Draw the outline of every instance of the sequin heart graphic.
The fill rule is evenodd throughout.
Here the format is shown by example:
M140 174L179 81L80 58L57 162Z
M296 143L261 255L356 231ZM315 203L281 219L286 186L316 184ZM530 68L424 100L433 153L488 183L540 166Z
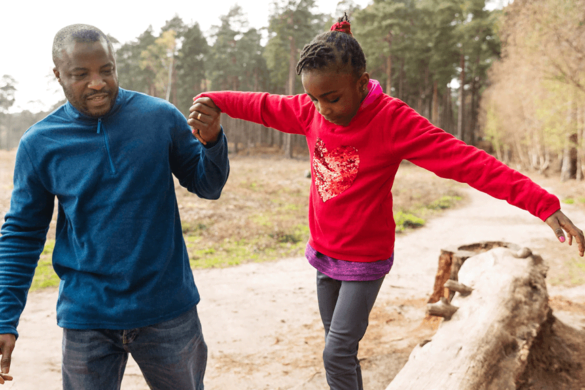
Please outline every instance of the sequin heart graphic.
M357 148L349 146L341 146L329 152L324 143L321 139L317 139L314 152L313 161L313 169L315 177L315 182L319 195L324 202L339 195L349 188L353 183L357 175L360 161Z

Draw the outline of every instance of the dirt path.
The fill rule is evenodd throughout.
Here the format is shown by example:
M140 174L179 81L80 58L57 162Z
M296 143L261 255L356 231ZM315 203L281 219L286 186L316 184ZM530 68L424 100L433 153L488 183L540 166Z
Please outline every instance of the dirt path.
M209 359L205 389L327 389L321 363L323 336L317 309L314 283L315 272L302 257L267 263L254 263L232 268L195 271L195 276L202 298L200 313L209 350ZM443 247L485 240L503 240L516 243L544 253L570 253L559 249L549 227L527 213L475 191L468 190L469 200L464 207L446 212L423 228L398 237L395 256L395 266L385 281L373 312L369 330L360 348L365 386L369 390L383 389L405 362L413 346L433 332L419 326L424 314L425 301L432 288L439 250ZM13 357L13 371L15 382L5 387L15 389L60 389L61 330L55 324L56 289L30 293L19 327L20 335ZM585 286L568 289L550 288L564 310L555 312L559 317L577 327L585 326L585 314L572 309L573 302L585 303ZM136 363L131 361L127 368L122 389L147 389ZM585 214L568 204L562 208L581 227L585 226Z

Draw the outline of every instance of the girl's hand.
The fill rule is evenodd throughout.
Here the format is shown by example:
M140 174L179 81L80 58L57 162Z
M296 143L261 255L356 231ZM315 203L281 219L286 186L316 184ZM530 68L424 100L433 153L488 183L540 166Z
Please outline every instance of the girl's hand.
M192 128L192 132L194 135L203 145L207 145L208 142L216 142L221 129L220 124L220 110L210 98L204 97L194 100L194 104L190 108L190 114L187 122Z
M580 256L583 257L585 253L585 240L583 231L576 227L566 215L560 210L553 214L545 221L553 230L561 243L565 243L565 232L567 233L569 245L572 245L573 237L577 240Z

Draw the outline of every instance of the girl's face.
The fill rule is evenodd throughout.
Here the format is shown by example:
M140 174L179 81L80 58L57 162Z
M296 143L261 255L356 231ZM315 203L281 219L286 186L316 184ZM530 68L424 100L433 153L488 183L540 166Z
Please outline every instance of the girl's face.
M367 94L367 87L369 80L369 74L364 72L358 80L354 74L342 72L312 70L312 71L302 71L302 83L306 93L310 97L319 113L328 121L336 125L347 126L356 114L363 100Z

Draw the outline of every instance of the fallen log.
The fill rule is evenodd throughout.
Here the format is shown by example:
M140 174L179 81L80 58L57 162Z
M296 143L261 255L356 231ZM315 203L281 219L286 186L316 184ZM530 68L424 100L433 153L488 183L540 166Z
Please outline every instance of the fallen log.
M496 241L485 241L481 242L442 249L439 258L438 270L436 274L433 292L429 298L428 303L434 303L439 301L441 297L445 297L450 302L454 295L454 290L452 291L444 285L449 280L457 281L460 268L467 259L480 253L488 251L494 248L501 247L508 248L516 252L522 249L515 244L506 242Z
M455 280L452 273L450 278L474 290L468 296L456 295L451 303L458 308L449 321L443 321L432 340L418 346L413 350L407 363L386 390L418 390L422 389L445 390L491 390L514 389L526 366L530 349L542 326L550 315L545 279L547 268L539 256L527 252L519 253L520 248L508 244L511 249L496 248L484 253L466 258L462 261ZM443 303L449 303L447 298L443 296ZM456 266L457 260L451 263Z

